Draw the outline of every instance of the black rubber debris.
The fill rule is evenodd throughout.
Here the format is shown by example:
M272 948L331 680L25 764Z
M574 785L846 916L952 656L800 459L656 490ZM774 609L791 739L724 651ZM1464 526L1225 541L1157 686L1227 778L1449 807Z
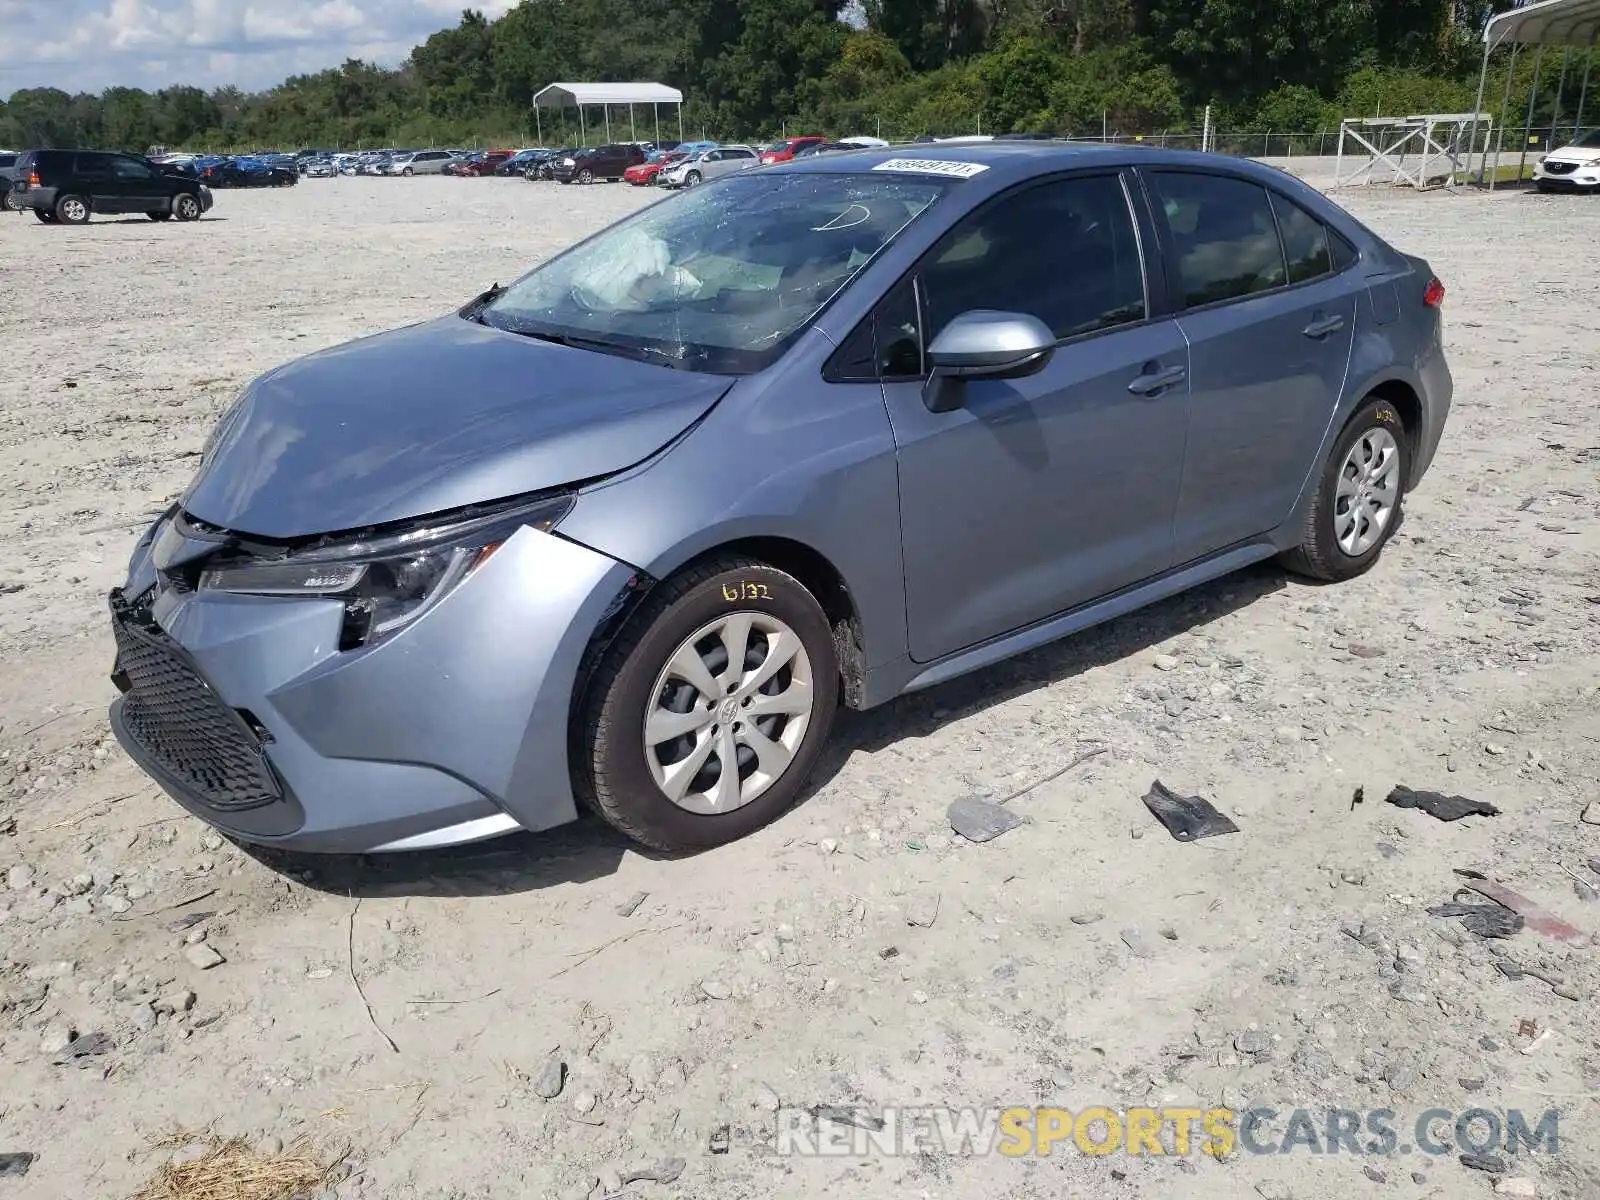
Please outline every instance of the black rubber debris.
M12 1153L0 1153L0 1178L19 1178L27 1175L37 1157L34 1153L26 1152L16 1152Z
M1490 1155L1460 1154L1459 1160L1463 1166L1473 1170L1495 1174L1503 1173L1506 1169L1505 1160L1497 1156Z
M1157 780L1143 799L1146 806L1178 841L1189 842L1206 837L1239 832L1239 827L1207 800L1198 796L1184 796L1174 793Z
M988 842L1022 824L1028 819L996 804L977 797L964 797L952 803L947 811L947 817L952 829L966 839L979 843Z
M1524 918L1513 910L1496 903L1473 904L1450 902L1430 907L1426 910L1429 915L1443 918L1462 917L1462 925L1467 931L1484 938L1501 939L1512 937L1526 926Z
M1502 811L1489 803L1460 796L1448 796L1438 792L1413 790L1402 785L1397 785L1386 798L1388 803L1400 808L1421 810L1441 821L1452 822L1470 815L1497 816Z

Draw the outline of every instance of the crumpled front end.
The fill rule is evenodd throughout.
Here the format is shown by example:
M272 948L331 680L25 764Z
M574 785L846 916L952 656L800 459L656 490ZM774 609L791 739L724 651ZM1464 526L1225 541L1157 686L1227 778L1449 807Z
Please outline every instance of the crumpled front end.
M187 810L241 840L297 850L350 853L443 846L516 830L552 828L577 816L567 761L568 715L585 649L634 576L633 568L547 532L521 527L440 601L393 635L349 649L347 605L337 597L244 595L194 585L214 547L187 530L177 533L170 515L139 545L125 586L111 595L120 695L112 707L112 726L126 751Z

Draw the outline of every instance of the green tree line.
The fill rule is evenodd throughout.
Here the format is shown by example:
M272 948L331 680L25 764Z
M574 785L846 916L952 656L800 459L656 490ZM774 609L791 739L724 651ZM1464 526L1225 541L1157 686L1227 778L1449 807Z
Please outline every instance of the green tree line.
M0 146L105 146L141 151L151 146L226 149L530 142L537 127L548 143L577 135L574 115L533 114L532 96L553 80L653 80L683 89L685 131L692 136L753 138L811 130L902 137L978 132L1144 135L1197 128L1206 105L1221 129L1313 132L1335 128L1341 116L1470 110L1475 99L1481 28L1496 0L921 0L672 0L525 0L496 20L466 9L455 26L434 33L395 69L355 60L251 94L234 87L108 88L98 95L47 88L21 89L0 105ZM641 137L655 125L642 113ZM1497 102L1503 75L1488 93ZM1529 83L1518 79L1518 104Z

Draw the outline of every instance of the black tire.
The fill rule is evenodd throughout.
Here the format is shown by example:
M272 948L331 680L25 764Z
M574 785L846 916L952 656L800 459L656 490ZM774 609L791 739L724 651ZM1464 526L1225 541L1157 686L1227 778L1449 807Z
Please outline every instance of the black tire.
M172 213L179 221L186 222L198 220L202 214L202 209L198 198L188 193L181 193L173 198L172 205Z
M692 853L732 842L770 823L795 801L825 744L838 705L839 675L834 642L827 618L811 593L794 577L750 558L722 557L660 584L632 618L598 665L574 724L573 773L578 795L616 829L645 846L668 853ZM810 722L789 763L766 790L738 808L712 815L697 814L675 804L656 786L642 743L643 723L659 673L682 642L704 626L729 613L730 607L778 618L798 636L810 662L815 697Z
M46 210L34 208L32 211L36 219L42 223L56 223L56 219L53 213Z
M153 221L162 222L168 221L172 217L172 212L150 212L146 214L149 219Z
M403 177L414 177L414 171L410 166L403 168L401 173Z
M1368 399L1351 418L1334 443L1319 480L1315 497L1306 518L1300 545L1282 556L1281 562L1292 571L1321 581L1340 581L1354 578L1370 569L1400 524L1411 455L1405 428L1393 404L1380 398ZM1353 447L1369 432L1379 429L1389 432L1398 448L1398 486L1395 500L1379 538L1359 554L1349 554L1339 545L1335 532L1338 499L1336 494L1340 476Z
M68 193L58 198L53 208L56 221L63 224L85 224L90 220L91 207L87 198Z
M591 169L587 168L582 168L577 175L577 182L584 185L592 183L594 179L594 175Z
M697 186L703 181L703 177L699 171L690 171L685 178L685 185L691 188Z
M6 211L20 212L23 207L20 198L8 184L4 191L3 202L3 206Z

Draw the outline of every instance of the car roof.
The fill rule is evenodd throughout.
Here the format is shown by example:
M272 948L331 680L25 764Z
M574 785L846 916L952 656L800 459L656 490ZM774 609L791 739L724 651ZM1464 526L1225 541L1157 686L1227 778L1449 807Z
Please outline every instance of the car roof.
M1109 144L1066 141L1000 141L904 144L860 149L847 154L812 155L770 165L764 171L837 174L874 171L883 164L899 159L978 166L991 180L1009 182L1068 169L1136 165L1218 169L1264 181L1285 178L1283 171L1251 160L1195 151L1169 150L1141 144Z

